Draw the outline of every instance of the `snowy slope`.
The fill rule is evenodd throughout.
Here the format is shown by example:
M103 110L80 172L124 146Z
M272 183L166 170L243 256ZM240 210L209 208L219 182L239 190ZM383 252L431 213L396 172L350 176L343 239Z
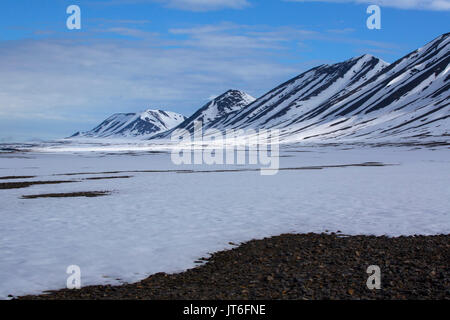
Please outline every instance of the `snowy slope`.
M450 54L450 34L444 34L428 44L390 65L370 55L366 55L333 65L323 65L312 69L285 83L267 93L246 108L225 121L225 125L230 128L277 128L281 130L281 138L285 141L344 139L390 138L395 137L404 138L434 136L442 137L448 136L450 125L450 107L449 102L450 74L449 70Z
M312 69L288 81L264 95L244 110L225 123L233 127L255 127L260 128L281 127L287 127L295 123L302 121L301 115L310 111L319 105L333 98L340 97L362 84L377 73L388 66L388 64L370 55L369 54L343 62L332 65L322 65Z
M77 133L71 137L92 137L96 138L115 137L138 137L147 138L155 134L166 131L178 125L186 119L183 115L172 112L159 110L148 110L138 113L121 113L115 114L108 118L95 128L90 131L81 133Z
M222 130L231 129L280 129L280 140L285 143L301 141L355 140L447 138L450 134L450 34L448 33L437 38L423 47L398 60L391 65L371 55L365 55L331 65L322 65L305 72L273 89L256 100L244 92L237 90L230 90L209 102L187 119L180 115L161 111L147 111L141 114L116 114L91 131L79 135L86 137L137 137L156 139L168 139L175 129L185 129L193 133L194 121L202 121L204 130L211 128Z
M203 129L205 130L210 128L225 129L224 123L228 117L244 108L256 99L243 91L235 90L228 90L228 91L217 97L206 104L202 107L190 117L173 129L155 137L158 138L168 138L172 132L177 129L184 129L193 132L194 128L194 121L202 121Z

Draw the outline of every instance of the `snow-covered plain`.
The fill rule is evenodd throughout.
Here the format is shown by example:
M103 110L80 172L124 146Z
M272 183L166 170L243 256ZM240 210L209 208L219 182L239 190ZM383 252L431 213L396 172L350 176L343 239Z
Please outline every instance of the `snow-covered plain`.
M283 168L380 162L391 165L375 167L337 167L318 170L284 170L273 176L262 176L258 171L190 173L162 172L122 172L111 174L93 174L108 171L175 170L180 169L205 170L224 169L224 166L174 166L168 153L150 153L151 148L133 147L119 154L113 146L100 145L41 147L28 152L0 154L0 176L37 175L32 180L78 180L74 183L33 186L21 189L0 190L0 296L31 294L66 287L66 267L74 264L81 267L82 285L129 282L137 281L157 272L178 272L195 266L195 260L212 252L230 247L229 242L240 242L290 232L310 232L341 231L345 234L405 235L450 233L450 151L448 147L425 148L401 147L356 147L352 145L286 146L282 148L280 164ZM20 199L22 195L101 190L114 191L111 195L95 198L68 198ZM81 180L90 177L132 175L127 179L103 180ZM90 173L83 175L57 176L66 173ZM226 166L234 169L248 166ZM0 182L25 181L18 179Z

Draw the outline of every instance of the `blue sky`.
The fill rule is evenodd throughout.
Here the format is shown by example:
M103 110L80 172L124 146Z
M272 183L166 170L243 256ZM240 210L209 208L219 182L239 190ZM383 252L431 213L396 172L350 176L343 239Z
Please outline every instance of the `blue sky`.
M368 52L390 63L442 34L450 31L450 0L356 0L352 1L214 0L8 0L1 3L0 18L0 142L58 138L67 136L78 130L88 130L114 112L133 112L150 108L174 111L188 116L214 96L218 95L230 88L241 89L256 97L294 76L318 64L339 62ZM74 3L81 8L81 30L67 30L66 25L66 8ZM369 30L366 26L368 4L380 4L382 30Z

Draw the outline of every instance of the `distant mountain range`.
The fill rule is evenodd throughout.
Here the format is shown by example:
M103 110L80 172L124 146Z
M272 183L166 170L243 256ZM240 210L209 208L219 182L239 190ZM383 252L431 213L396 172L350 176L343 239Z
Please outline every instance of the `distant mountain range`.
M230 129L280 129L280 140L287 142L296 141L359 140L387 138L449 137L450 122L450 32L437 38L423 47L390 64L370 55L365 55L331 65L322 65L307 71L275 88L256 100L242 91L230 90L209 102L187 119L180 115L176 116L177 121L168 121L162 126L146 125L146 118L130 126L131 119L125 120L123 114L118 120L116 115L108 119L96 128L81 136L108 137L120 135L154 139L167 139L175 129L181 128L192 131L194 121L202 120L204 129L213 128L221 130ZM171 113L170 119L174 119L175 114Z

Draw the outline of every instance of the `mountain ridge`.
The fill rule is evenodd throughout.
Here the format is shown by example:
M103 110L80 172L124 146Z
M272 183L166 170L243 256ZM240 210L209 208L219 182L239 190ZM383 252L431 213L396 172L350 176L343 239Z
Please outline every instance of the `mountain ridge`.
M366 54L333 64L323 64L306 71L272 89L257 99L240 90L231 89L205 104L189 117L177 117L177 121L151 129L147 123L141 118L121 126L111 124L113 115L91 131L91 136L102 137L109 137L119 134L124 127L131 132L121 136L151 139L168 139L176 129L183 129L193 133L195 121L202 121L204 131L209 128L218 130L235 129L280 129L280 141L295 142L304 140L373 139L396 137L402 139L418 137L440 137L449 135L450 121L450 33L445 33L423 46L409 53L390 64L370 54ZM138 114L124 114L131 118Z
M91 130L86 132L77 132L69 138L116 138L121 137L126 138L133 137L148 138L160 132L169 130L183 121L187 118L180 114L174 112L152 109L147 109L147 110L135 113L115 113Z
M311 69L291 79L265 94L241 111L226 120L225 126L232 129L278 129L282 131L280 138L285 141L353 139L380 138L388 138L394 135L400 138L410 138L414 136L448 136L450 111L449 103L450 75L448 75L450 60L450 34L444 34L418 49L390 64L370 55L364 55L331 65L321 65Z
M217 129L221 128L221 124L232 114L245 108L256 99L243 91L234 89L230 89L207 103L199 109L192 115L176 127L168 131L154 137L155 139L160 138L165 138L169 137L171 133L178 129L183 129L192 133L194 130L194 122L198 121L202 122L202 128L205 130L211 128Z

